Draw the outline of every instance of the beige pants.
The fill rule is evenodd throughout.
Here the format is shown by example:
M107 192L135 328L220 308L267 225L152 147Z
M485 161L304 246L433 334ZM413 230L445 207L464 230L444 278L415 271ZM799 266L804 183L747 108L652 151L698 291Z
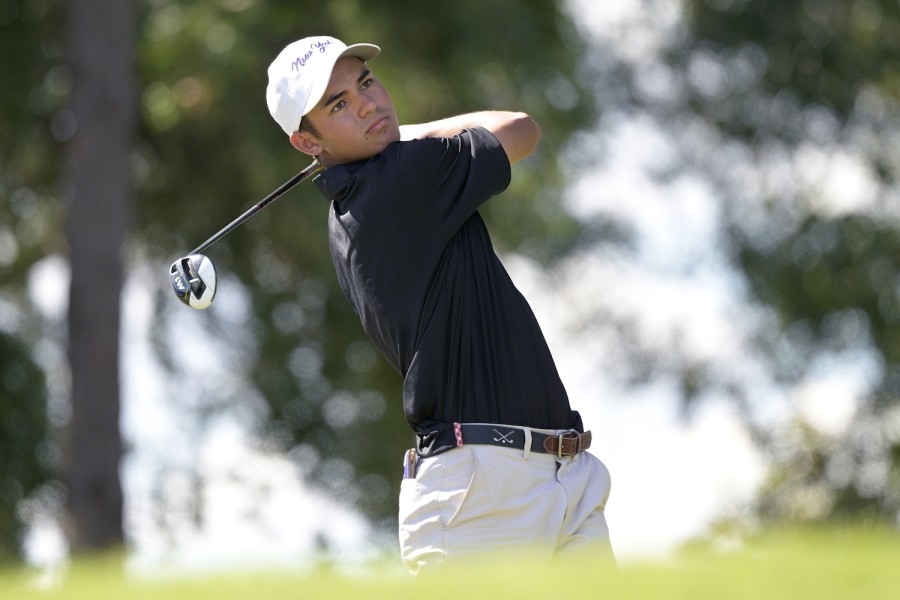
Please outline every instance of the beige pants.
M561 458L551 455L487 445L465 445L432 457L419 459L414 478L403 479L399 502L399 536L402 558L413 573L477 553L521 551L533 552L549 557L577 549L590 549L611 558L612 554L604 511L611 485L609 472L601 461L587 452Z

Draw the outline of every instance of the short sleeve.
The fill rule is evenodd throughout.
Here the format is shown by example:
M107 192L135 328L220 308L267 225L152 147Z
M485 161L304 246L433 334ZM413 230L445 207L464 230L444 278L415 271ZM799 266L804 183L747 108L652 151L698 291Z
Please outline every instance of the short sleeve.
M420 222L416 225L434 227L451 235L487 200L505 190L510 183L511 173L510 163L500 142L486 129L479 127L465 130L450 138L431 138L398 144L395 166L400 171L396 174L406 189L403 196L413 203L409 213L429 222Z

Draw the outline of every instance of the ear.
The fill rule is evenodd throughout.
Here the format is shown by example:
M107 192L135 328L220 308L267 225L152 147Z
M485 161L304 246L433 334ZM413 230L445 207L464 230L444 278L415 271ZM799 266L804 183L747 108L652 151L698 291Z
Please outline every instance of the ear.
M322 153L323 149L317 140L307 132L301 131L296 131L291 134L290 139L291 144L298 150L303 153L315 157Z

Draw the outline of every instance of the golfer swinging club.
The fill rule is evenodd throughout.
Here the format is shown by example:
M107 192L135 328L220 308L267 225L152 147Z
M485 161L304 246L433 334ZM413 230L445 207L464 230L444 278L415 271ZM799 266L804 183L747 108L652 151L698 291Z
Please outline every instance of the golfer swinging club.
M371 44L346 45L333 37L309 37L289 44L268 67L267 101L270 113L298 151L317 158L325 170L313 180L330 205L328 222L330 250L338 280L370 340L403 377L404 414L415 435L416 446L406 454L399 503L399 537L402 557L413 573L478 553L530 550L548 557L587 547L612 556L604 510L610 490L610 475L602 462L586 451L592 440L570 403L536 318L495 254L478 208L509 185L512 164L532 154L540 138L540 128L522 112L483 111L422 124L400 126L389 93L367 65L381 50Z

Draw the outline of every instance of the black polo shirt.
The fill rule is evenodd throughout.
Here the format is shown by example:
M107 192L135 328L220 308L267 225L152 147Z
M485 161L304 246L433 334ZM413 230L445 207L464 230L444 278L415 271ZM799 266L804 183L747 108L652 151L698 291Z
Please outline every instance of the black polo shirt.
M579 414L572 410L543 334L529 305L516 288L495 253L478 207L507 188L510 180L510 164L500 142L484 128L473 128L451 138L435 138L394 143L368 161L330 167L314 180L321 193L332 201L328 224L331 254L340 286L357 313L368 337L404 378L403 397L406 418L417 435L419 451L427 456L455 446L452 422L499 423L553 429L583 429Z

